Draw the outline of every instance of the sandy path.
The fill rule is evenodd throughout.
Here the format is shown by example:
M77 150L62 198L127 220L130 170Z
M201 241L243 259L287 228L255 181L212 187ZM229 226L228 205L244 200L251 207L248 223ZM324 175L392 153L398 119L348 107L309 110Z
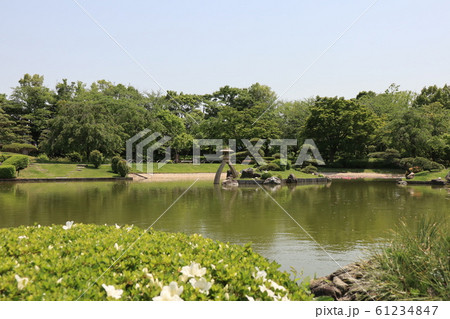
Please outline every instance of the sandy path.
M328 172L326 173L322 173L323 175L328 177L332 179L349 179L368 178L372 178L377 179L375 178L384 179L401 178L405 176L402 174L393 174L371 173L354 173L350 172L342 173L336 173Z

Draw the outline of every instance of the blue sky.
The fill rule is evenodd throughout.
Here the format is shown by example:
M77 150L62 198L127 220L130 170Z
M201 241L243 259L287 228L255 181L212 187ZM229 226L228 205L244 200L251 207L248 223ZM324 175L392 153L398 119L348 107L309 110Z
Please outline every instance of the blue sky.
M279 94L285 91L320 54L335 41L338 37L375 0L341 1L334 0L306 1L152 1L78 0L86 9L165 89L194 93L210 93L225 85L247 87L256 82L268 85ZM282 98L292 100L318 95L354 97L361 90L383 91L394 81L403 89L419 91L425 85L450 83L450 18L450 0L417 1L413 0L379 0L333 47L326 52ZM132 85L143 91L156 91L160 88L71 0L54 0L26 1L17 0L0 2L0 92L9 94L23 74L28 73L45 75L45 84L51 88L63 78L89 83L101 79Z

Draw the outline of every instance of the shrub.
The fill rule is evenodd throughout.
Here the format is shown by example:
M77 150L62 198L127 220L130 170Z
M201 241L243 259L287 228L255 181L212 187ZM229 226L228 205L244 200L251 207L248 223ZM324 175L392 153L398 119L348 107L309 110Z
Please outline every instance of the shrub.
M96 150L93 150L89 155L89 161L95 168L99 168L101 164L102 164L104 159L103 155L100 151Z
M272 162L271 163L264 165L260 166L259 169L261 171L279 171L281 170L279 166L276 164Z
M271 155L273 156L272 157L275 159L280 159L281 155L280 153L276 153Z
M129 166L127 165L127 161L121 159L117 164L117 173L122 177L126 177L128 174L130 170Z
M80 153L76 152L72 152L68 154L67 153L67 158L71 161L69 162L78 163L82 162L82 157Z
M0 163L4 162L6 160L10 157L11 157L10 155L0 154Z
M261 175L261 179L264 180L273 176L272 175L270 172L265 172Z
M6 179L15 178L16 176L16 170L15 166L11 165L1 165L0 168L0 179Z
M288 160L285 161L285 164L282 164L281 159L275 159L275 160L270 163L272 163L276 164L279 168L280 167L281 172L282 171L289 170L291 169L291 162Z
M47 155L43 153L44 154L39 154L37 158L37 162L42 163L50 162L49 161L49 159Z
M17 172L18 171L19 171L28 167L29 163L29 157L25 155L13 155L5 161L4 160L3 165L11 165L15 166Z
M1 289L0 300L75 300L81 296L80 300L115 300L108 296L103 286L104 284L124 291L117 297L121 300L151 300L161 294L161 286L167 286L173 281L184 288L179 297L184 300L248 300L247 296L259 300L274 300L268 292L293 300L313 300L305 284L299 285L285 272L281 272L277 263L268 260L253 251L249 244L244 246L228 244L208 239L196 234L192 235L151 231L145 232L140 228L123 226L119 229L113 226L73 224L68 230L59 225L33 227L1 228L2 248L0 252L1 268L0 285ZM181 274L193 274L191 269L197 266L198 270L194 280L204 279L213 285L206 292L193 287L194 282ZM112 268L106 271L113 261L120 257L126 248L126 253ZM16 277L29 279L22 281L21 291ZM262 284L269 291L261 292ZM276 287L281 285L286 291ZM92 279L99 278L95 283Z
M311 174L317 172L317 168L316 167L312 165L308 165L308 166L302 169L301 168L301 172L308 174Z
M119 156L114 156L111 160L111 168L114 173L118 173L118 169L117 167L118 163L123 159Z
M432 171L433 170L441 170L445 167L441 164L434 162L422 157L417 157L415 158L403 158L398 162L398 166L406 170L412 171L416 173L421 171L424 170Z
M29 144L13 143L11 144L3 145L2 148L3 151L7 152L20 153L26 155L34 153L36 153L38 149L37 148L36 146Z

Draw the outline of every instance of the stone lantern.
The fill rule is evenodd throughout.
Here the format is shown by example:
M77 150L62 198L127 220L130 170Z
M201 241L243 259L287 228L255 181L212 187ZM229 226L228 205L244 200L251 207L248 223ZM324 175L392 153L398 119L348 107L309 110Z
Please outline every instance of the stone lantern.
M230 154L235 151L231 149L223 149L222 151L221 149L222 155L222 161L216 173L214 181L214 184L220 184L220 179L223 169L226 165L228 165L232 173L233 178L237 178L238 177L238 173L230 161Z

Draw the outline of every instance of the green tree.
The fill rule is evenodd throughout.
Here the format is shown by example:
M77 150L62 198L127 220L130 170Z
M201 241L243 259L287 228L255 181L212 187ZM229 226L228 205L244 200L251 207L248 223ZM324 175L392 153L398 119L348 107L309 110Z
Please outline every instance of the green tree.
M417 97L414 102L413 107L419 107L437 102L441 104L445 109L450 109L450 87L446 84L441 88L437 87L436 85L425 87L421 90L421 93Z
M317 97L314 106L310 108L311 113L306 122L304 136L313 139L317 145L323 157L332 162L339 156L345 158L359 157L363 155L367 147L371 142L374 137L374 132L377 126L377 120L375 115L369 110L356 101L339 98Z

